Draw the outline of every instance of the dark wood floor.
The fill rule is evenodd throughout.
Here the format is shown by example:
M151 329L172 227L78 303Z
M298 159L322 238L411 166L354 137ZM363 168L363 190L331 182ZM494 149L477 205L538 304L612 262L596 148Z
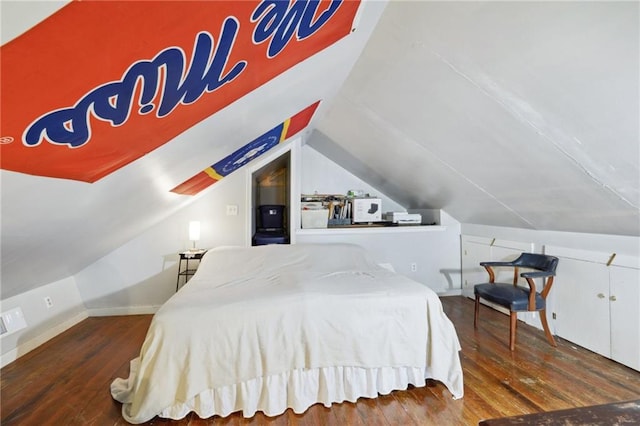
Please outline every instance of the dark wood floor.
M179 422L156 418L146 424L207 425L212 424L233 425L473 425L482 419L593 405L640 398L640 373L558 338L558 348L549 347L542 332L520 322L516 349L512 354L508 349L508 317L484 307L481 312L481 325L476 332L473 327L473 301L462 297L442 298L445 311L455 324L462 346L461 358L465 376L465 397L454 401L444 386L436 382L432 386L399 391L374 399L361 399L356 403L334 404L330 409L317 404L300 416L289 411L273 419L260 414L245 420L240 414L203 420L192 414ZM151 317L147 316L98 317L87 319L1 370L1 425L126 425L120 414L121 405L110 398L109 384L115 377L128 377L129 360L137 356Z

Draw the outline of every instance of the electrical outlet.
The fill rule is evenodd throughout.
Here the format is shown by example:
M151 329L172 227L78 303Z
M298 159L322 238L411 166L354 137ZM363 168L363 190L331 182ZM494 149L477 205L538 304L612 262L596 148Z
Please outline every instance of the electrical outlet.
M417 270L417 263L414 262L413 264L412 262L410 266L411 272L416 272Z
M51 297L47 296L45 298L44 296L44 301L47 308L51 308L53 307L53 303Z
M238 214L238 205L227 205L226 208L226 214L229 216L237 216Z

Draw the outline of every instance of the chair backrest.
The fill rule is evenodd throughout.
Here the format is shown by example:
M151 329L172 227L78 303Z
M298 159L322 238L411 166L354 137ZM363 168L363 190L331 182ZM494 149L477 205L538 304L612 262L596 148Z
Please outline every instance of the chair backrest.
M554 274L558 264L558 258L556 257L542 254L532 253L522 253L518 258L513 261L514 266L535 269L541 271L549 272Z
M262 229L271 230L278 230L284 228L284 213L285 205L261 205L257 207L258 213L258 228Z

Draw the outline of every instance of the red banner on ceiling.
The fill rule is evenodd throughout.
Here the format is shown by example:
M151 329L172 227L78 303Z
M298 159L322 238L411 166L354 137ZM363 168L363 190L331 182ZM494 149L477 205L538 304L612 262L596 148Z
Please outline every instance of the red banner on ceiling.
M179 134L302 61L350 34L360 1L335 0L268 1L100 1L72 2L29 31L1 47L1 81L0 164L3 169L30 174L94 182L166 143Z

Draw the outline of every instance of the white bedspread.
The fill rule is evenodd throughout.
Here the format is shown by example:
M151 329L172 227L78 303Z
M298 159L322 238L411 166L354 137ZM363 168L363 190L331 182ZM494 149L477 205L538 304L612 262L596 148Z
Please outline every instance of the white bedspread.
M111 386L112 397L123 403L123 416L128 422L141 423L158 416L180 419L193 410L201 417L224 416L240 409L249 418L259 409L269 415L281 414L288 406L300 413L317 401L327 405L364 396L372 397L411 385L424 386L426 378L433 378L444 383L456 399L463 395L462 373L458 352L460 348L455 329L444 313L437 295L427 287L375 265L356 245L330 244L326 245L275 245L246 248L222 248L211 250L205 255L195 276L175 295L162 306L154 317L138 358L132 361L129 379L116 379Z

